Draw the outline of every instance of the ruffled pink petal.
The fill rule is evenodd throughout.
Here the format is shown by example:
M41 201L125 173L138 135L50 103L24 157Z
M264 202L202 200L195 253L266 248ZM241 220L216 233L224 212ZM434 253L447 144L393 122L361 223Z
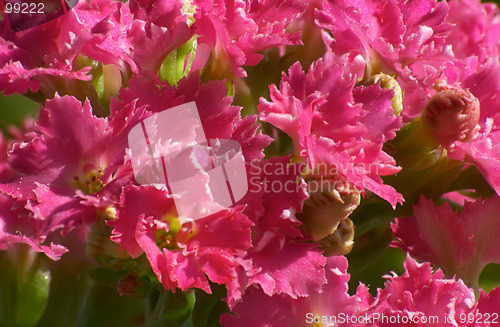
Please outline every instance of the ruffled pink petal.
M499 322L500 316L500 287L497 287L489 292L488 295L484 290L480 290L480 294L477 306L477 312L482 313L485 318L486 314L490 314L488 321L495 322Z
M379 289L376 300L371 308L366 313L369 318L384 315L388 317L406 317L406 323L413 316L429 318L437 316L439 326L456 326L455 321L459 321L460 316L475 313L475 298L473 290L467 287L461 280L449 279L443 279L443 273L439 270L434 273L429 263L418 263L408 256L405 265L405 273L400 276L395 275L389 276L384 289ZM415 320L414 326L429 326L430 321L424 321ZM394 323L380 320L376 322L382 326L394 326ZM446 321L444 316L449 317Z
M500 228L500 223L496 215L500 207L500 200L497 196L483 200L479 199L474 202L466 202L461 212L453 212L450 206L447 202L436 208L433 202L422 197L419 202L414 208L414 217L396 219L396 224L392 225L393 231L398 240L392 245L403 249L422 260L429 261L443 268L447 274L456 274L469 283L473 284L477 283L481 271L488 263L500 263L500 257L497 250L500 243L497 233Z
M254 266L259 267L259 272L253 276L249 276L250 283L259 285L266 294L270 296L274 294L286 294L294 298L301 296L307 296L320 291L322 285L326 282L323 268L326 263L326 258L322 256L320 252L314 249L314 245L306 243L293 243L290 241L282 240L274 235L270 235L269 238L265 237L259 243L255 244L255 250L249 254L253 262Z
M0 250L5 250L15 243L23 243L28 245L36 251L44 253L53 260L59 260L62 254L68 251L65 246L47 242L47 229L46 225L50 222L34 218L31 212L25 209L16 202L16 200L3 194L0 194Z
M318 59L305 74L298 62L290 68L288 76L283 74L279 90L274 86L270 86L271 102L262 98L258 107L261 120L269 122L289 135L293 139L295 153L307 158L310 164L330 164L341 174L362 190L367 189L387 200L393 207L404 200L402 196L391 187L383 184L380 176L397 173L400 169L389 155L382 151L382 146L386 141L395 137L395 133L402 125L401 118L394 115L392 104L393 91L384 89L376 85L354 87L354 78L348 72L348 67L335 64L328 66Z
M138 222L150 216L157 217L161 217L169 212L175 213L175 206L172 197L164 190L159 190L152 186L144 186L138 187L130 184L124 188L120 198L121 205L117 211L117 219L108 221L107 224L113 228L111 239L119 244L121 250L125 250L134 258L139 256L144 251L137 242L135 234Z
M113 229L112 240L120 244L120 248L127 251L132 257L136 257L145 252L153 270L166 289L172 290L178 288L184 290L195 287L210 292L209 281L221 284L226 284L236 278L236 270L238 266L237 255L243 253L251 246L250 229L252 223L246 216L240 213L242 208L227 209L205 218L184 224L178 231L170 231L169 219L177 219L173 198L166 189L158 189L152 186L142 186L138 187L131 184L124 188L121 199L122 204L118 209L117 219L107 222ZM170 233L173 238L168 245L163 244L161 238L157 233Z
M217 0L212 2L198 1L193 2L197 8L194 25L196 33L200 35L200 43L208 45L219 61L229 61L230 68L235 76L240 77L246 76L243 65L253 66L259 63L263 56L259 51L282 45L300 43L300 33L287 33L286 27L304 12L306 6L301 2L293 0L282 1L270 0L257 3L250 3L240 0L230 2Z
M357 295L351 296L347 293L349 276L346 272L347 268L347 261L345 257L330 257L324 269L327 281L320 292L313 293L306 297L293 298L284 294L276 294L269 297L264 291L257 287L250 287L243 297L243 301L237 304L232 313L224 314L221 318L221 322L226 326L300 326L313 324L315 316L319 316L321 321L325 317L345 315L361 315L366 306ZM339 324L333 320L325 323L335 323L339 326L349 326L349 323Z

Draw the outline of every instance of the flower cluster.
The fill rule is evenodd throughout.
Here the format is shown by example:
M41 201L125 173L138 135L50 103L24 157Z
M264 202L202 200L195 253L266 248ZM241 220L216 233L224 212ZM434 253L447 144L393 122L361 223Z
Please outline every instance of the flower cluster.
M35 122L8 128L0 139L0 266L0 325L17 326L57 325L48 289L57 289L60 267L76 270L116 289L118 295L144 299L145 307L129 320L152 326L210 325L239 326L400 326L489 326L500 322L500 278L483 282L482 272L500 262L500 38L500 14L496 5L475 0L425 1L242 0L78 0L60 16L46 12L45 22L23 30L8 12L0 19L0 90L4 95L19 94L41 105ZM228 176L227 165L223 173L229 186L236 179L249 187L245 195L219 211L202 217L183 217L176 201L184 195L174 192L168 184L143 185L137 175L130 135L139 125L147 136L145 123L171 108L195 102L205 139L222 148L218 140L231 140L240 145L246 176ZM402 273L382 276L377 290L364 285L372 262ZM189 204L204 213L203 201L214 201L212 175L205 174L206 183L198 186L204 198ZM180 140L160 140L172 148L192 141L184 129ZM402 258L396 265L385 253L389 247ZM145 151L156 157L158 151L147 138ZM71 319L84 319L86 304ZM198 157L194 150L188 160L198 168ZM175 167L180 176L189 167ZM13 305L2 297L14 297Z

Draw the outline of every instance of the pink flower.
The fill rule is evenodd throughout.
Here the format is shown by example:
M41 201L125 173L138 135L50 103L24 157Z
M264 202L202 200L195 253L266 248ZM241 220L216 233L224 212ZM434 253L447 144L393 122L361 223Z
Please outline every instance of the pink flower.
M157 26L165 27L169 30L173 30L178 23L185 23L188 21L189 5L185 5L183 1L177 0L172 1L150 0L131 0L129 3L130 11L134 14L134 18L149 22ZM184 14L183 6L187 7Z
M36 100L42 102L46 98L52 98L56 92L60 94L70 94L83 101L87 98L91 99L95 110L103 115L108 112L109 96L117 94L120 87L128 81L132 74L144 74L153 79L159 81L158 75L163 62L169 53L180 47L194 35L187 25L187 16L183 22L180 10L177 17L170 17L172 28L167 28L133 17L128 3L105 0L92 0L91 2L81 1L69 12L54 20L37 27L13 34L4 26L1 30L3 38L0 42L0 90L5 90L6 94L32 92L36 93ZM100 109L97 99L102 100L104 106ZM38 43L43 47L33 46Z
M405 272L402 276L386 276L387 280L384 289L379 289L376 299L366 313L367 317L372 317L373 321L366 326L399 326L409 324L413 326L456 326L461 316L475 313L475 298L473 290L467 287L461 280L449 279L443 279L443 273L439 270L433 273L430 263L418 263L409 256L404 264ZM383 320L382 316L386 316L386 321Z
M482 316L486 318L488 313L490 318L489 321L499 323L500 315L500 286L490 291L488 295L484 290L480 290L480 294L477 306L477 312L483 314Z
M333 3L324 1L323 8L316 13L317 22L320 27L327 29L332 33L334 40L329 46L336 55L347 55L351 58L361 56L366 63L365 79L380 72L397 77L397 81L405 93L403 116L407 119L413 118L420 113L426 100L433 94L432 87L444 65L454 57L451 48L446 42L446 37L451 25L445 21L448 10L447 2L438 2L434 0L429 0L416 2L410 1L397 1L393 0L381 3L377 1L337 1Z
M33 213L23 207L21 203L13 198L0 193L0 250L5 250L16 243L20 243L27 244L36 251L44 253L53 260L57 260L68 250L63 246L52 242L48 240L47 226L51 222L46 220L36 218Z
M500 200L497 196L483 200L479 199L474 202L466 202L461 212L453 212L450 206L447 202L436 208L432 200L427 200L423 196L414 208L413 217L403 218L397 218L396 223L391 226L397 239L392 245L407 251L412 255L422 260L429 261L441 267L447 275L456 274L470 285L477 287L478 278L483 268L490 263L500 263L500 256L497 251L499 238L497 234L500 229L500 222L497 218L497 213L500 208Z
M145 8L138 6L142 2L128 2L124 4L118 3L115 9L104 19L92 29L92 34L83 47L83 53L90 58L105 65L112 64L119 68L119 72L115 78L118 79L119 86L123 85L122 78L128 80L132 73L140 75L144 74L155 81L159 82L158 75L163 62L167 55L187 42L195 34L187 27L187 18L182 15L180 11L174 15L168 15L164 18L169 20L162 23L163 25L157 25L151 22L151 18L147 18L140 14L135 15L131 7L140 12ZM164 24L173 25L168 28L163 26ZM153 11L158 14L158 6Z
M120 107L132 104L138 107L145 107L149 115L185 103L195 101L197 105L204 132L207 139L218 138L235 140L240 144L246 161L250 161L263 158L263 149L271 142L270 138L258 131L257 115L240 116L241 107L231 106L232 98L227 96L227 89L222 81L211 81L203 85L200 80L199 72L193 72L185 78L180 80L176 87L165 84L160 84L161 87L144 77L135 77L130 80L129 87L121 89L119 97Z
M125 187L120 199L121 204L117 211L117 219L109 221L109 225L114 227L112 240L120 244L120 248L127 251L134 258L145 252L155 274L167 290L173 291L177 288L184 290L195 287L211 293L208 280L221 284L226 284L236 277L235 269L238 265L236 257L239 252L244 251L250 246L250 233L251 221L241 213L241 207L224 210L211 216L181 225L177 215L172 197L165 188L161 190L151 187L130 185Z
M363 284L359 285L354 295L349 295L348 288L347 260L343 257L329 257L325 268L327 281L320 292L304 297L292 298L283 294L268 296L259 287L250 287L245 294L242 301L233 308L232 312L221 316L221 322L226 326L301 326L309 324L344 326L399 326L403 325L420 326L485 326L489 324L477 323L469 324L467 317L481 313L497 313L498 289L494 290L488 295L482 291L478 303L475 302L474 291L466 286L461 280L445 279L441 270L433 271L429 263L418 263L408 255L404 265L405 271L403 275L384 276L388 279L383 289L378 289L376 298L372 296Z
M91 29L100 21L110 13L114 6L107 0L93 0L92 2L80 1L78 5L67 13L55 19L37 27L14 33L10 29L8 22L5 18L0 24L0 88L5 94L18 93L25 93L29 90L35 93L40 92L45 95L52 97L56 91L62 92L57 85L62 85L61 81L66 82L65 88L80 93L79 89L74 87L72 80L81 81L89 81L92 77L86 74L90 71L90 67L78 67L77 59L84 41L89 37Z
M382 150L384 142L394 137L396 132L401 126L401 118L394 115L392 104L393 92L376 85L353 87L357 79L349 73L349 63L344 68L339 64L324 64L321 59L312 64L307 73L303 72L298 62L290 68L288 76L283 74L279 89L271 85L271 103L262 98L258 107L261 119L272 124L286 133L292 138L295 154L307 158L313 169L315 164L328 164L339 174L343 176L361 190L366 188L388 201L393 207L403 200L401 195L391 187L383 184L380 176L395 174L401 169L395 165L395 160Z
M235 306L231 313L224 314L221 318L221 323L225 326L271 326L296 327L316 323L315 317L319 317L321 323L325 325L333 323L337 326L353 326L349 324L339 324L335 321L330 321L331 317L335 317L340 314L349 315L358 315L366 308L366 304L358 296L351 296L347 293L349 276L347 272L347 260L343 257L329 257L325 269L327 282L323 286L321 291L313 293L306 297L297 297L293 298L285 294L277 294L272 296L266 295L264 291L257 287L250 287L243 297L243 301ZM328 321L323 321L324 316Z
M301 165L290 164L290 156L273 158L259 162L253 161L249 173L249 192L243 200L248 205L244 212L255 224L252 235L252 241L253 247L248 250L245 256L241 257L241 268L239 272L239 277L235 282L228 285L228 305L232 307L241 300L241 296L249 289L258 285L266 295L285 294L293 298L311 295L321 290L321 286L325 283L324 267L326 260L316 244L308 242L310 238L305 232L300 229L301 223L296 217L296 212L300 211L307 196L305 183L300 176Z
M474 61L470 61L463 72L463 76L460 77L462 87L469 90L479 101L480 105L480 115L478 123L479 128L470 142L454 142L448 153L449 158L462 161L462 162L476 166L493 189L500 195L500 180L499 176L500 166L500 148L498 141L500 137L499 116L498 109L500 105L499 94L500 96L500 81L499 77L500 69L500 65L497 60L489 60L483 65L479 65Z
M242 77L246 76L243 65L253 66L258 64L263 57L259 52L266 49L282 45L295 44L300 43L300 33L287 33L286 28L292 21L304 12L305 6L302 2L293 0L282 1L270 0L255 2L249 2L241 0L231 1L214 0L216 1L193 1L196 7L195 21L194 25L197 34L201 36L199 40L200 44L198 51L208 52L204 57L210 56L205 72L209 77L222 79L223 78Z
M463 59L473 56L477 56L480 62L484 62L490 58L498 56L499 52L499 44L498 39L500 31L500 21L498 15L498 7L495 3L482 2L478 0L456 0L448 2L449 8L448 14L446 21L453 25L446 39L447 43L452 45L452 49L455 57Z
M13 197L38 219L45 221L43 236L61 228L65 234L76 226L93 222L97 214L96 207L104 210L115 203L118 199L120 188L131 180L132 174L131 169L124 164L127 132L126 128L118 130L118 122L114 118L110 126L107 118L99 118L93 115L88 100L83 105L73 97L68 96L60 97L56 95L55 99L47 101L45 107L42 106L35 130L20 141L14 144L10 153L10 165L13 172L0 184L0 190ZM130 113L129 122L133 122L133 115ZM128 112L126 107L122 113Z
M117 210L117 219L109 222L113 229L113 239L134 258L144 252L158 278L169 291L178 288L185 290L194 286L210 292L209 280L221 284L236 282L242 259L251 245L251 231L252 221L242 212L247 201L246 196L234 207L201 219L181 225L176 213L172 195L165 189L159 190L153 187L138 187L130 185L123 190ZM269 138L257 131L256 116L240 117L240 107L231 106L232 98L227 97L227 91L223 81L212 81L206 84L201 84L199 74L194 72L178 82L177 87L161 84L161 87L147 79L139 77L131 78L129 87L121 90L117 107L132 106L143 108L147 111L144 117L180 104L195 101L197 106L206 139L220 138L236 140L240 144L246 161L258 160L263 157L263 150L270 142ZM122 125L129 126L125 114L120 121ZM112 112L113 117L120 115L120 110Z

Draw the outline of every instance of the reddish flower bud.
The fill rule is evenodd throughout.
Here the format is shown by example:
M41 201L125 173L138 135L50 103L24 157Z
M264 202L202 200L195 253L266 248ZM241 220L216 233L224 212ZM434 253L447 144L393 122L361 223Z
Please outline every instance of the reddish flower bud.
M439 142L445 147L449 147L454 141L468 142L472 140L479 128L478 123L480 115L480 105L478 99L469 91L454 87L448 86L437 86L439 92L431 98L422 115L423 122L427 124Z
M137 277L133 274L129 274L125 276L121 278L120 278L117 284L117 291L119 295L124 296L122 295L127 295L131 296L136 295L135 290L136 288L140 286L140 282Z

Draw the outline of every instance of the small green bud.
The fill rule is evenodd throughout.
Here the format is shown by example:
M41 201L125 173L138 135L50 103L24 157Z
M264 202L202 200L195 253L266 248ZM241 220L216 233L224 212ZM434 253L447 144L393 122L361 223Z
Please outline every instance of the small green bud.
M45 268L41 261L43 254L38 253L26 244L11 244L7 250L0 252L0 324L11 327L28 327L35 326L41 318L46 308L48 302L51 278L51 274L49 270Z

